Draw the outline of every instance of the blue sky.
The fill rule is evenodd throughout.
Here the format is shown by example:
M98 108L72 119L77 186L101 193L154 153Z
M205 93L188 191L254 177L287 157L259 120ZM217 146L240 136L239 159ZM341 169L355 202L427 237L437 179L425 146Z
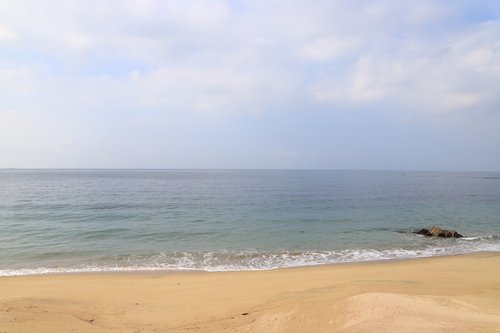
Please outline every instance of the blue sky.
M500 170L500 1L226 1L146 0L110 1L0 0L0 167L119 168L280 168L445 170Z

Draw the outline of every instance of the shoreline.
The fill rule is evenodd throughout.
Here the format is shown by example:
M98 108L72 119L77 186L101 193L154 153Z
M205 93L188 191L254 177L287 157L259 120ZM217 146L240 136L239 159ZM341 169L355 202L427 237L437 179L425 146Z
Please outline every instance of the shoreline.
M358 261L331 263L322 263L284 267L250 269L232 270L218 270L188 269L163 269L159 268L145 269L144 268L132 269L127 268L115 270L91 271L68 271L10 275L0 275L0 279L12 277L37 276L61 276L84 275L104 275L108 274L113 275L127 274L136 275L160 275L177 274L212 273L228 273L251 272L261 272L298 269L318 267L326 267L344 265L356 265L373 264L397 262L405 261L422 260L437 258L455 257L466 256L471 256L485 254L500 254L500 251L475 251L477 252L456 253L428 256L401 258L379 259L373 259ZM41 269L47 269L43 267Z
M0 332L165 332L184 332L189 329L198 332L244 331L249 332L362 332L366 331L375 332L500 332L500 263L500 252L482 252L481 253L372 262L362 262L287 268L262 271L214 272L147 272L81 273L0 277Z

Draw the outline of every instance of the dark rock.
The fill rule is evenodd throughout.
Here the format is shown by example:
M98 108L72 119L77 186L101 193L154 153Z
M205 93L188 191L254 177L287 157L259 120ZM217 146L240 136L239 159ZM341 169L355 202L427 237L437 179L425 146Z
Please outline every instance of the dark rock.
M455 238L460 238L464 236L454 230L442 230L438 235L438 237Z
M432 236L432 233L431 235L428 229L420 229L420 230L413 232L416 234L427 236Z
M464 236L454 230L448 230L439 228L439 227L434 226L430 229L421 229L417 231L413 232L416 234L423 235L429 237L434 237L453 238L460 238Z

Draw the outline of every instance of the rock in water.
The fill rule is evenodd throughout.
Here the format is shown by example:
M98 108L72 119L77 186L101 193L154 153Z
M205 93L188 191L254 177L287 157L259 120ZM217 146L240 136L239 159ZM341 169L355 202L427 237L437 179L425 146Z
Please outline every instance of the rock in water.
M427 236L432 236L432 235L428 229L427 229L424 228L414 232L416 234Z
M441 228L434 226L429 230L429 231L432 236L436 236L435 237L440 235L443 231Z
M454 230L442 230L440 234L438 234L438 237L455 238L460 238L464 236Z
M460 238L464 236L454 230L448 230L439 228L439 227L434 226L430 229L421 229L413 233L417 234L422 235L429 237L434 237L453 238Z

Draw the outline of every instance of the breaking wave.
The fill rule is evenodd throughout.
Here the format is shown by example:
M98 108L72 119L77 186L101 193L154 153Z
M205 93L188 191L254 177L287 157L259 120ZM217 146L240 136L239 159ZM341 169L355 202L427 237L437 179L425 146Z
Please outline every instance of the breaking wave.
M380 249L350 249L326 251L290 251L260 252L256 250L236 251L221 250L217 251L179 252L165 252L149 255L126 255L98 258L82 264L46 267L35 267L15 269L0 269L0 276L35 275L42 274L116 272L187 271L205 271L209 272L232 271L264 270L329 264L418 258L482 252L493 252L500 251L500 236L496 235L461 238L451 243L443 243L439 246L429 245L419 248L406 249L402 248Z

